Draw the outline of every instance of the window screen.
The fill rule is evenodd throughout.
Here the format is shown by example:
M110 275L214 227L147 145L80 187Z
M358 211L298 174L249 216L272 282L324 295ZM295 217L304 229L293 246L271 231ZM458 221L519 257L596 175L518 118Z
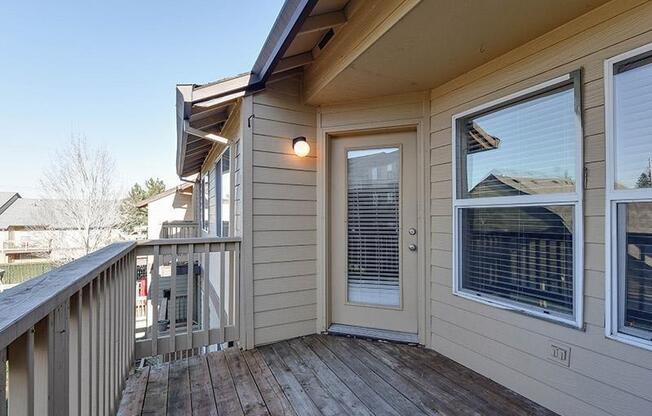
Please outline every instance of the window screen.
M456 195L454 200L456 220L456 242L455 293L580 326L581 317L577 312L577 283L580 279L577 266L582 261L577 250L581 200L578 183L578 155L582 138L580 115L580 73L575 72L493 105L456 118Z

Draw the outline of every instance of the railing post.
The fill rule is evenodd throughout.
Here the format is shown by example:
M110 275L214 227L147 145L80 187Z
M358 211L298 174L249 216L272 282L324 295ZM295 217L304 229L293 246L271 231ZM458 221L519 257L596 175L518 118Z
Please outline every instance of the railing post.
M226 265L225 244L221 243L219 247L220 268L219 275L219 309L218 307L219 315L219 322L220 334L222 339L221 341L225 340L225 328L228 323L225 319L228 319L228 314L226 310L227 303L225 302L226 286Z

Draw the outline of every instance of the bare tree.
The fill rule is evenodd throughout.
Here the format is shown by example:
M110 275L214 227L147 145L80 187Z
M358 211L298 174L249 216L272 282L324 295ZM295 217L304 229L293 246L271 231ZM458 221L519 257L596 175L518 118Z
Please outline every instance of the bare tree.
M64 262L80 257L96 250L118 239L119 209L119 192L116 188L115 165L113 159L105 149L89 149L84 137L72 137L68 146L58 151L50 166L45 170L40 183L43 195L43 199L37 211L38 215L39 233L49 244L54 260Z

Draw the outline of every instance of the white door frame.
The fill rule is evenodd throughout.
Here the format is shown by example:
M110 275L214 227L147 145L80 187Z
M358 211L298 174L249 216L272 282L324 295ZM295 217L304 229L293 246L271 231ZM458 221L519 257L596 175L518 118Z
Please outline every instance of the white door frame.
M427 270L429 266L430 240L430 214L430 189L429 160L429 115L426 111L423 118L409 119L397 121L353 124L342 127L324 128L318 127L317 134L318 157L317 166L317 326L317 332L325 332L331 323L329 271L330 257L329 246L329 194L330 162L329 157L331 136L361 133L381 133L386 131L407 130L416 131L417 149L417 232L418 307L418 339L420 344L429 345L430 321L430 287ZM321 126L321 114L318 113L318 126Z

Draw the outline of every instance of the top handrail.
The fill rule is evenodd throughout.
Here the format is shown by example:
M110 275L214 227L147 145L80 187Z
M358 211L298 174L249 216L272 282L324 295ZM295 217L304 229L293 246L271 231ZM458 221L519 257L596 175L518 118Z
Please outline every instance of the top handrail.
M101 272L134 249L136 242L117 242L103 248L62 266L52 270L5 291L0 294L0 349L5 348L77 292Z
M197 237L195 238L186 238L164 239L142 240L137 243L138 246L179 245L196 244L194 245L209 243L237 243L242 241L241 237Z

